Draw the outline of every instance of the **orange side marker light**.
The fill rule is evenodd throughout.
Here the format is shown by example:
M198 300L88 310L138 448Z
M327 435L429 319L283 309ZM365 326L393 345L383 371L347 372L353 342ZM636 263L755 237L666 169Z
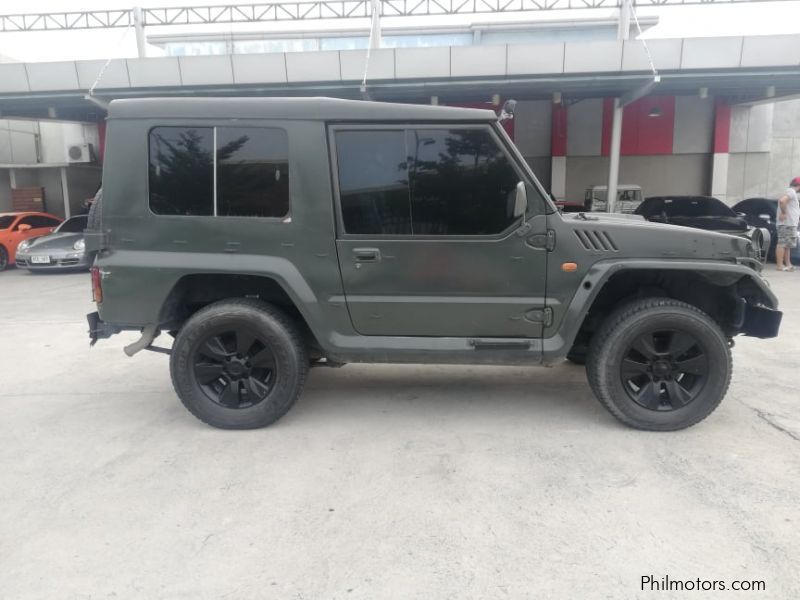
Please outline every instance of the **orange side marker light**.
M578 268L578 267L577 263L571 262L564 262L566 263L562 263L561 268L562 271L568 273L576 272Z

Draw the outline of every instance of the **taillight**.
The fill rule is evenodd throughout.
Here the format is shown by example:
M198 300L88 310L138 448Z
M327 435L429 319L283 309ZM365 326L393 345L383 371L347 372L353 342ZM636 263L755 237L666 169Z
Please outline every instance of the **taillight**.
M93 301L98 304L102 303L103 297L101 283L101 275L99 267L92 267L90 271L91 272L92 290Z

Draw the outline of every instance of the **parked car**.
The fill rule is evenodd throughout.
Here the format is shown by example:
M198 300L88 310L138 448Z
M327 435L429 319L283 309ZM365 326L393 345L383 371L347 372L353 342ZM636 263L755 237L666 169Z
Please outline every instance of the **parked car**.
M653 224L632 215L558 212L493 111L318 98L161 98L115 100L110 103L101 200L93 204L86 249L98 252L91 278L97 310L87 316L91 342L128 330L141 335L124 349L129 356L145 349L169 354L171 378L177 395L190 412L209 425L236 430L267 426L283 416L299 397L311 366L340 366L345 363L438 363L543 366L562 361L574 346L584 344L589 387L613 416L631 427L663 431L689 427L709 415L724 397L731 378L731 341L734 336L776 337L781 319L777 298L762 278L751 242L743 238ZM176 336L170 349L156 345L161 331Z
M50 233L62 222L61 218L50 214L38 212L11 212L7 213L0 213L0 271L4 270L7 266L15 264L15 257L18 245L25 240Z
M765 261L771 238L770 232L766 229L749 225L747 221L719 199L708 196L679 196L656 196L645 199L634 212L649 221L689 227L744 237L750 240L758 253L760 260Z
M16 261L17 266L27 268L32 272L49 271L80 270L88 270L91 265L91 253L86 253L84 239L84 231L87 227L88 215L79 215L70 218L60 224L53 233L23 241L17 246Z
M617 190L617 198L614 212L618 213L629 214L633 213L643 200L643 194L641 186L633 184L619 184ZM608 190L607 185L594 185L585 190L584 205L586 210L594 212L608 212L607 202Z
M777 243L777 224L776 220L778 199L774 198L755 197L743 200L733 206L732 209L745 220L751 227L763 228L769 231L771 238L767 256L767 260L771 261L775 261L775 251ZM800 244L797 247L791 250L791 258L796 264L800 264Z

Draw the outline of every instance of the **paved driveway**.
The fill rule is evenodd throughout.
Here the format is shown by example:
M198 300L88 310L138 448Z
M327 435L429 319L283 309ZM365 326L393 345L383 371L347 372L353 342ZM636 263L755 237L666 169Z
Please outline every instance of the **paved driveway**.
M782 337L772 341L740 339L734 351L735 367L732 389L715 415L688 431L666 434L644 433L622 427L593 399L581 368L566 364L550 369L418 366L355 366L313 370L305 393L290 414L270 429L229 433L204 426L182 408L170 385L166 356L144 352L131 359L121 353L131 334L88 347L84 314L92 309L87 274L35 276L11 269L0 277L0 598L202 598L353 599L730 597L726 594L640 592L641 576L679 580L764 580L767 591L734 597L800 598L800 419L797 406L800 368L800 273L769 273L786 312Z

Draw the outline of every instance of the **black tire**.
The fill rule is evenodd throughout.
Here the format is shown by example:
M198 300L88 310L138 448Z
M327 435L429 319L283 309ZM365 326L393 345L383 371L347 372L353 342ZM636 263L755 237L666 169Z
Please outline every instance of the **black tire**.
M184 406L200 420L215 427L226 429L253 429L267 426L282 417L292 406L301 392L307 376L309 365L307 351L298 328L288 316L273 306L258 300L242 298L219 301L202 309L188 320L177 335L170 358L170 368L173 385Z
M587 373L590 385L598 400L622 423L638 429L656 431L678 430L694 425L712 413L726 394L731 379L732 363L728 341L718 325L706 314L694 306L668 298L646 298L628 303L610 315L592 339L587 362Z
M87 221L87 230L102 231L102 193L98 193L89 210Z
M0 246L0 272L5 270L8 266L9 260L9 256L7 251L4 246Z

